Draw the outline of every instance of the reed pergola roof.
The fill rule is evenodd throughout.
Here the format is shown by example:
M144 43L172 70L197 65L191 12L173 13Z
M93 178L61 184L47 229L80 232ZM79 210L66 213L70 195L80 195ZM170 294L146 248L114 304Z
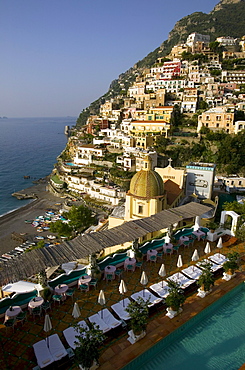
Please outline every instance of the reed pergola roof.
M163 229L168 228L172 225L177 223L182 220L200 216L209 211L210 207L194 202L192 202L182 206L162 211L152 216L141 219L126 222L119 226L109 229L79 236L70 241L64 242L59 245L45 248L35 249L16 258L0 264L0 286L13 282L25 279L49 267L60 265L67 262L85 258L89 255L100 251L106 248L122 244L127 242L131 242L138 238L142 237L149 233Z

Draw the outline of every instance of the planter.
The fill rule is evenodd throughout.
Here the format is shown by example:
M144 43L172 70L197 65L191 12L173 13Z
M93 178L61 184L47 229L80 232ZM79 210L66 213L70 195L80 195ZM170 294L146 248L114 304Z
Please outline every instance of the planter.
M89 368L85 368L81 365L79 363L79 368L82 370L95 370L100 366L94 361L91 367Z
M197 296L203 298L207 295L211 293L212 289L211 289L207 291L206 289L206 292L203 288L204 287L199 288L198 291Z
M183 311L182 307L181 309L180 307L179 310L176 310L176 308L168 307L167 310L166 316L167 316L171 319L173 318Z
M237 275L236 274L234 271L233 273L227 272L228 273L224 272L223 275L222 279L228 281Z
M134 330L130 330L128 333L129 337L126 339L132 344L133 344L140 340L144 337L146 336L146 332L144 331L143 331L139 334L136 335L133 331Z

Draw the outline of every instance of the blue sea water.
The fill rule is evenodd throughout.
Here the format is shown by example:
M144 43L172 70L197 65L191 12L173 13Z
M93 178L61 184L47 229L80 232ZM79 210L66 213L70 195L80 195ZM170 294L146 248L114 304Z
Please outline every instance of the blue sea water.
M46 118L16 118L0 119L0 216L19 208L31 201L29 200L18 200L10 194L29 187L33 185L32 181L37 180L50 174L56 161L57 157L65 147L67 142L67 137L64 133L65 125L73 126L76 122L76 117L57 117ZM30 176L30 179L24 179L24 176Z

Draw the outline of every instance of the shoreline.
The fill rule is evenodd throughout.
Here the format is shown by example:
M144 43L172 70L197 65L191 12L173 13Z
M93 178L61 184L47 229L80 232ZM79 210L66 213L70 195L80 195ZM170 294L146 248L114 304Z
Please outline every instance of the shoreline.
M25 220L32 220L38 216L44 214L47 209L53 209L57 211L63 207L64 200L58 196L46 190L48 182L46 178L42 183L35 184L29 188L21 190L17 193L30 194L35 194L36 198L33 198L33 200L23 206L1 216L0 217L0 256L4 253L8 252L12 250L16 247L21 244L21 242L13 239L11 234L14 232L22 235L28 240L34 241L33 240L37 234L36 229L30 224L25 223ZM45 237L45 232L41 234Z

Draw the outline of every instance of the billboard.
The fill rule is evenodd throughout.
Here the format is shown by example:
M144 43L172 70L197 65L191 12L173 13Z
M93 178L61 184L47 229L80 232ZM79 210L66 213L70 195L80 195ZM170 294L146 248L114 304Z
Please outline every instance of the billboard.
M216 165L214 164L198 163L192 163L186 166L186 195L188 196L194 194L201 198L211 199L214 180L215 173L215 169Z

